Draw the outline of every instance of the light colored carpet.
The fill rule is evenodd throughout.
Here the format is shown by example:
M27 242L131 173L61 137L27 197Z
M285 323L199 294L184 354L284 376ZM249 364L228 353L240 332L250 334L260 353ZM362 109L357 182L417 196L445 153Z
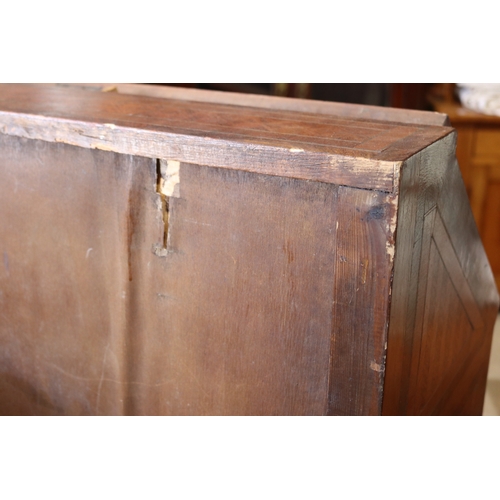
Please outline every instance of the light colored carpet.
M499 315L496 322L493 337L492 347L489 366L488 377L483 413L484 416L500 416L500 315Z

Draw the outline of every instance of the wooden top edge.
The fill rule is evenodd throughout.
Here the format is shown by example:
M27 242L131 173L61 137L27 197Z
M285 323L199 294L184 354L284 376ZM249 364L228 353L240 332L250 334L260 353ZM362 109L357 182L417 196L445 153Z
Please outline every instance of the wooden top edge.
M0 85L0 131L5 134L141 156L172 159L184 162L325 182L355 187L393 192L396 169L406 158L448 134L452 128L424 125L409 126L387 122L355 119L289 111L235 107L231 105L208 103L199 104L148 96L124 95L114 92L89 92L78 88L58 87L51 85Z
M449 121L447 115L439 112L401 109L397 108L334 102L307 99L229 92L143 84L110 83L78 84L58 84L104 91L114 91L124 94L139 95L160 98L250 107L340 116L344 117L422 125L449 126Z

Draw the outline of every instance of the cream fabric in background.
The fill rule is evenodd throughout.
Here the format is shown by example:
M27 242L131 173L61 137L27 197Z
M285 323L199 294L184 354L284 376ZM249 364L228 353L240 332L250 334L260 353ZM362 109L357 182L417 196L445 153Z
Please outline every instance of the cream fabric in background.
M479 112L492 115L500 116L500 84L488 83L470 84L472 83L458 83L457 86L458 95L462 105L467 108Z

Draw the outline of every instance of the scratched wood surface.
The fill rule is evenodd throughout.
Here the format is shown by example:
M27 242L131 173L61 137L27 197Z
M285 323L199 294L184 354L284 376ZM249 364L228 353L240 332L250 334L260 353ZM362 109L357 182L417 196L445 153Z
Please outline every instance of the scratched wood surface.
M334 260L337 186L189 165L181 165L181 197L169 200L169 252L162 258L153 252L163 241L164 225L156 187L156 165L151 160L55 144L2 136L2 153L1 216L1 248L4 261L0 280L3 320L0 329L2 413L35 414L324 414L327 404Z
M128 156L117 157L90 150L0 135L0 201L0 247L2 262L0 269L0 413L19 415L52 415L123 414L126 375L123 360L125 355L124 334L127 328L129 282L128 255L130 246L127 240L129 195L133 172L143 170L151 160Z
M493 325L498 306L498 293L473 219L455 157L455 136L448 127L379 121L218 104L29 85L0 87L0 414L24 415L289 415L478 414L482 405ZM171 167L172 178L161 179Z
M164 221L156 185L157 168L152 160L3 136L2 183L2 229L3 271L0 282L4 320L0 329L3 403L0 412L20 414L153 414L176 415L203 414L264 415L377 414L382 400L381 385L391 258L386 252L388 229L385 216L391 208L383 193L341 189L337 186L185 164L181 165L180 198L169 198L167 254L160 257L155 250L164 243ZM376 290L379 305L367 305ZM38 167L27 184L35 160ZM337 248L338 234L344 240ZM351 234L356 240L351 249ZM357 404L350 403L354 393Z
M387 336L387 329L394 246L395 221L397 204L394 197L385 193L340 187L337 207L338 217L337 240L337 251L335 262L332 344L331 343L332 359L330 367L330 386L328 413L334 415L375 415L380 414L383 394L383 377Z
M6 134L156 158L167 158L210 166L238 169L273 175L315 180L356 187L393 191L394 165L451 132L449 127L401 123L277 110L261 109L201 102L193 102L89 91L76 88L26 85L0 85L0 131Z

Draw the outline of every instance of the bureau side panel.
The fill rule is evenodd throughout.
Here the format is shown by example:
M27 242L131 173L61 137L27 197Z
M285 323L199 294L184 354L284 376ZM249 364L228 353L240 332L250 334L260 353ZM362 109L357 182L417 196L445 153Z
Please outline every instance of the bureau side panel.
M498 298L491 271L472 216L465 189L455 157L455 134L432 145L408 160L402 169L393 291L388 346L387 370L384 391L383 413L390 415L466 414L481 415L493 324L498 306Z

